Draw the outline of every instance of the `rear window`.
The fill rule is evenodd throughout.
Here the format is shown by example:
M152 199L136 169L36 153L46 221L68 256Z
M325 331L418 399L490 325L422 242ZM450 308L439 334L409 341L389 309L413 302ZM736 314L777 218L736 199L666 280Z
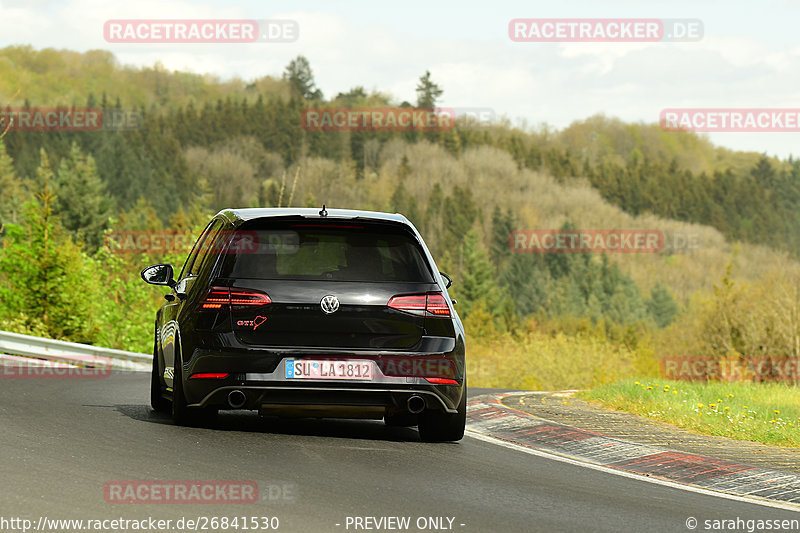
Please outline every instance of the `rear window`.
M368 223L276 223L269 221L253 221L237 229L223 261L221 276L234 278L392 282L434 282L422 250L409 231L396 225Z

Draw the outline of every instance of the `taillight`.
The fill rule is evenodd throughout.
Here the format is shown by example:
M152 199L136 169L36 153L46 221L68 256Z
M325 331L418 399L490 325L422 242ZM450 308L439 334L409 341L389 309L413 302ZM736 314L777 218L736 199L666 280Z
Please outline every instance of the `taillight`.
M425 378L429 383L434 384L440 384L457 385L459 384L457 380L449 378L432 378L428 377L430 378Z
M449 317L450 315L450 310L442 293L438 292L433 293L428 293L427 296L426 311L436 316Z
M267 305L271 303L271 300L267 294L261 292L236 289L231 289L230 294L230 304L234 310L242 308Z
M232 311L238 311L255 307L265 306L271 303L271 300L267 294L262 292L252 290L220 287L212 287L203 301L200 306L201 310L211 311L229 309Z
M416 295L404 295L392 297L388 303L389 307L394 309L411 312L417 312L421 314L425 311L426 305L426 294L418 294Z
M230 304L230 292L228 288L211 288L205 300L201 303L201 308L205 310L213 310L220 309L224 306Z
M223 379L225 378L230 374L226 373L196 373L192 375L191 374L190 379Z
M402 311L423 316L427 314L442 317L450 317L450 310L444 296L441 292L431 292L427 293L393 296L388 303L388 307Z

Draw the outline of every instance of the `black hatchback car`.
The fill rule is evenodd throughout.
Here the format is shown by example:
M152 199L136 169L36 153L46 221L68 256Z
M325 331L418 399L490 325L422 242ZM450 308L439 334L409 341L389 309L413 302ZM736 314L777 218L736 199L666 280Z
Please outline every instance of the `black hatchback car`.
M320 209L286 208L223 210L212 219L193 247L176 281L171 265L161 264L145 268L140 275L148 283L172 288L156 316L151 398L152 408L171 412L175 424L197 423L215 416L220 409L256 409L263 415L314 417L383 419L390 425L417 426L424 441L453 441L463 438L466 410L465 332L447 291L451 278L439 272L418 231L400 214L331 209Z

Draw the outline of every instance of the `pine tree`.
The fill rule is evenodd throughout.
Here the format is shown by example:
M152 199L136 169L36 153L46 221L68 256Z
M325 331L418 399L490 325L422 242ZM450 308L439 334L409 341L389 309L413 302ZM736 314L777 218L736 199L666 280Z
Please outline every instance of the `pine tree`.
M444 91L435 83L431 79L430 71L426 71L424 75L420 77L419 82L416 88L417 98L417 107L422 108L434 108L438 99L440 98Z
M100 299L91 280L93 274L92 261L83 255L79 247L74 244L54 213L55 196L51 187L52 175L46 155L42 149L40 166L37 170L37 177L41 187L34 199L25 204L22 226L13 225L9 227L0 260L0 298L4 303L2 312L13 318L22 318L26 329L39 332L53 338L60 338L80 342L93 342L97 332L93 322L93 305Z
M497 318L500 314L505 294L496 283L496 275L487 253L480 245L478 232L473 229L464 236L461 251L460 283L454 285L454 291L459 299L459 314L466 317L479 300L483 300L487 311Z
M648 312L658 327L663 328L671 323L680 310L678 305L667 288L658 283L651 291L650 298L646 301Z
M389 212L393 211L404 215L418 228L422 227L423 221L415 198L408 193L402 181L399 181L389 202Z
M321 91L316 87L312 70L309 62L306 57L299 55L288 64L284 72L283 78L288 81L295 95L308 100L321 100L323 96Z
M85 243L86 249L91 253L97 250L102 243L103 233L109 226L111 202L105 193L105 184L99 179L93 157L82 154L76 143L72 143L69 156L61 160L55 182L55 192L54 211L60 218L64 227L73 233L76 241Z
M21 179L16 175L13 164L13 160L7 153L2 140L0 140L0 192L0 226L6 223L17 223L21 213L21 208L25 198L25 193Z
M551 293L553 280L537 254L528 254L518 253L512 254L500 279L501 286L506 287L514 302L517 312L521 317L546 310Z
M613 292L609 296L607 309L605 315L613 322L621 324L629 324L641 321L646 319L647 309L645 304L634 281L628 277L621 277Z
M494 263L497 268L501 268L501 261L508 257L511 253L509 246L509 236L514 228L514 217L510 208L504 214L498 205L496 205L492 215L492 239L490 251L491 256Z
M475 221L480 216L480 209L474 200L470 189L454 186L453 195L446 198L443 203L443 219L447 220L443 237L442 244L446 249L455 250L460 246L465 235L472 227Z

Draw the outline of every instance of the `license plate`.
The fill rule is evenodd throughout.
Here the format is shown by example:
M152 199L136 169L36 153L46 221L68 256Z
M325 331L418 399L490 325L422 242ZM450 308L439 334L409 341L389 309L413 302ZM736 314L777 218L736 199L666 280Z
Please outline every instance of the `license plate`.
M285 375L287 379L326 379L349 380L373 380L373 362L369 360L304 360L286 360Z

